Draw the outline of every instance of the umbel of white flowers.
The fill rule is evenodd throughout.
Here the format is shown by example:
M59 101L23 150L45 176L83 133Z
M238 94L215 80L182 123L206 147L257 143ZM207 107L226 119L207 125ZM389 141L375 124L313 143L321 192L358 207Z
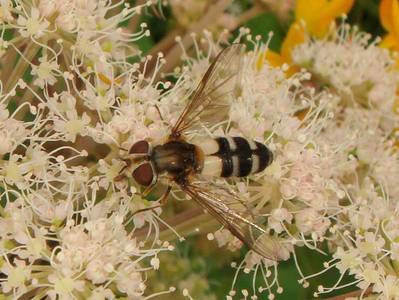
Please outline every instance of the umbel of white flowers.
M21 56L8 78L2 78L0 101L0 155L0 174L3 205L0 210L1 285L2 295L15 299L32 295L39 299L46 296L52 299L113 299L122 295L129 299L147 299L163 293L146 294L146 273L160 267L159 252L175 250L173 246L159 237L160 208L135 214L137 210L159 205L142 199L135 187L113 181L123 166L123 150L139 139L150 138L154 143L161 142L168 134L168 124L175 121L185 104L183 99L194 88L208 66L211 57L222 49L221 41L215 42L207 31L195 49L209 49L191 57L187 54L184 66L175 72L176 83L161 82L156 79L165 60L161 54L155 58L143 57L140 65L129 63L127 58L138 53L130 42L148 34L144 24L136 35L117 26L138 13L144 6L130 7L122 1L114 5L104 1L38 1L28 4L22 1L0 1L0 22L3 26L0 42L0 56L15 52ZM334 267L343 274L348 272L356 277L353 283L365 291L368 287L385 298L399 297L397 270L399 248L396 200L399 196L396 139L397 118L391 109L396 97L398 75L391 55L370 42L368 36L346 25L333 31L323 40L310 40L293 50L293 61L304 69L289 78L285 73L287 66L277 68L270 66L264 58L267 47L242 30L238 39L247 39L255 48L244 55L241 96L231 103L228 124L217 124L208 130L209 135L240 135L266 143L275 154L275 161L266 171L247 180L224 182L247 199L260 225L270 230L270 235L263 236L265 245L279 245L275 250L280 260L295 259L304 288L308 286L308 279ZM264 284L240 292L245 297L266 294L271 299L283 290L277 279L277 263L250 252L241 263L233 263L238 275L243 271L263 278ZM320 273L308 275L301 271L294 247L306 246L316 251L323 240L327 242L333 254ZM221 229L210 235L220 245L235 250L243 246L228 230ZM334 287L319 287L315 296L342 287L339 277ZM5 40L4 33L9 28L16 30L11 40ZM30 70L33 80L26 82L22 79L26 70ZM155 60L153 76L143 75ZM107 12L119 6L119 13L108 16ZM239 296L233 285L229 297ZM138 230L144 227L149 228L147 235ZM174 292L175 288L170 286L164 293ZM190 297L190 291L183 289L183 295ZM11 102L17 109L8 111ZM161 112L163 120L155 108L155 103Z

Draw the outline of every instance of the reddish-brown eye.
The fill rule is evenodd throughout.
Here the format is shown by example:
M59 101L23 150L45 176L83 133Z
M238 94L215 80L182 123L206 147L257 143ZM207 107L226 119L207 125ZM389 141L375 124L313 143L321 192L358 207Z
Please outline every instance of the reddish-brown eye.
M147 141L143 140L141 140L132 145L132 146L129 151L129 154L148 154L149 150L149 144Z
M132 175L136 182L144 186L149 186L153 181L154 177L154 173L152 167L150 163L144 163L139 166L134 170Z

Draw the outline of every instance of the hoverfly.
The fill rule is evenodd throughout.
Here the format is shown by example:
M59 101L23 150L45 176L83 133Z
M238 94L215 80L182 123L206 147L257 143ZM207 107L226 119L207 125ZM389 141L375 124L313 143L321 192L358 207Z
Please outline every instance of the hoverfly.
M172 128L169 137L165 143L153 146L146 140L137 141L129 149L129 159L125 159L127 166L124 171L138 183L145 188L143 194L148 194L157 184L160 175L165 175L168 179L168 188L161 201L165 200L171 189L172 185L177 186L215 218L236 237L257 253L266 258L276 260L276 256L270 246L264 245L258 241L260 236L267 232L252 221L253 217L245 202L236 194L224 187L216 184L206 179L213 176L224 177L242 177L263 171L273 160L273 154L264 144L240 137L230 137L206 138L200 143L190 143L186 137L188 132L207 122L217 121L221 114L224 99L229 95L234 97L234 93L239 85L239 76L244 47L242 44L233 44L221 51L209 66L198 86L190 95L187 104Z

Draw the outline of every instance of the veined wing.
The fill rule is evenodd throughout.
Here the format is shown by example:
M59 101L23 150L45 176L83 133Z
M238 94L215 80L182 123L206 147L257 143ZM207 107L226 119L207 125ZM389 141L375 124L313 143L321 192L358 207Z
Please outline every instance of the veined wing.
M252 250L263 257L270 260L277 261L279 257L278 252L279 247L275 240L270 238L268 233L261 227L254 223L254 218L251 213L250 209L246 206L244 201L235 194L224 188L210 182L198 180L196 181L180 184L180 188L217 220L236 237L239 239Z
M215 123L219 120L223 120L227 117L223 112L223 108L228 107L228 100L229 96L236 96L240 88L240 82L239 77L241 66L242 56L245 46L242 44L233 44L221 51L216 57L208 68L199 84L189 97L189 101L172 129L171 138L178 138L187 131L195 127L199 122L204 123Z

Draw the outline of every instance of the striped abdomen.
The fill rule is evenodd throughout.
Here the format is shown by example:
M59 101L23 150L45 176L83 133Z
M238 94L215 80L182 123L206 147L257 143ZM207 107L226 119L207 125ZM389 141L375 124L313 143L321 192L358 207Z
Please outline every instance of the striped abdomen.
M203 166L201 173L205 175L226 177L235 176L240 177L247 176L251 174L263 171L272 162L273 158L272 152L267 147L261 143L240 137L221 137L214 139L209 139L197 145L202 151L204 153Z

